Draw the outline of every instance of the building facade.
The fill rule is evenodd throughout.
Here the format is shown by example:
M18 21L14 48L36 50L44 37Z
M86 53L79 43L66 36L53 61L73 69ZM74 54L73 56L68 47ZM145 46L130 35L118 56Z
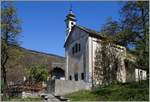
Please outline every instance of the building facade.
M82 26L76 24L76 17L72 11L71 9L66 17L66 21L65 19L66 25L66 35L64 47L65 47L66 64L65 75L66 80L82 81L93 84L93 83L98 84L102 84L102 81L100 80L99 79L100 76L96 75L95 72L95 61L96 53L97 48L101 48L102 42L103 40L104 42L104 38L100 33ZM111 51L115 53L115 55L119 60L119 62L117 66L116 75L118 81L121 82L127 82L127 72L125 67L125 63L124 61L126 57L126 48L122 46L116 45L111 45L113 46L108 46L111 50ZM110 69L113 64L111 65L110 63ZM144 74L146 73L144 72L143 72Z

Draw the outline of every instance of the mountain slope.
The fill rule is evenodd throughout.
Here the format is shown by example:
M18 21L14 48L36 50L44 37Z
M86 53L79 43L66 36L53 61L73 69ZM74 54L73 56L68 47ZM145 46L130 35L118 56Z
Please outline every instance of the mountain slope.
M7 78L8 82L15 82L22 81L24 76L26 76L26 71L29 67L30 66L34 64L34 63L39 64L41 64L47 66L49 72L53 69L52 66L53 63L60 63L64 64L65 62L65 58L57 55L45 53L36 51L30 50L20 47L15 46L11 46L11 50L10 50L15 56L12 57L10 61L9 59L9 63L7 63L7 69L8 67L7 74ZM61 68L64 69L64 68L65 67Z

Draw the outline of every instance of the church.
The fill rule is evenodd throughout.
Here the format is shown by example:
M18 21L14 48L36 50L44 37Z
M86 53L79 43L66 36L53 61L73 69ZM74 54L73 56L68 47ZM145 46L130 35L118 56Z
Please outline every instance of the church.
M69 13L66 17L65 21L66 25L66 34L64 46L65 48L65 55L66 59L65 70L65 78L66 80L79 81L83 81L87 83L93 84L102 84L102 82L103 81L99 80L99 76L96 74L96 70L95 67L96 67L95 63L95 59L96 55L95 53L97 48L101 48L101 43L104 39L104 38L100 33L85 27L78 25L77 22L76 17L71 8L69 11ZM127 56L126 48L122 46L118 45L112 45L114 46L109 46L110 49L114 51L114 54L115 52L117 57L118 55L119 62L117 66L116 73L116 78L118 82L124 83L129 81L138 80L139 78L139 73L140 71L140 75L143 80L146 79L146 71L139 69L135 69L134 67L132 72L129 72L126 67L125 60L125 58L126 60L128 55ZM128 58L130 60L135 59L133 58ZM111 64L110 67L111 69Z

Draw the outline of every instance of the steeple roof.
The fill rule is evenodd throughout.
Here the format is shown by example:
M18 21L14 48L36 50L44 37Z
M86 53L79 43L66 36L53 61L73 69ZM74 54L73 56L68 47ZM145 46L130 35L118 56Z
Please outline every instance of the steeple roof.
M72 6L71 4L68 15L66 16L66 20L64 21L69 20L76 21L76 17L74 13L73 14Z

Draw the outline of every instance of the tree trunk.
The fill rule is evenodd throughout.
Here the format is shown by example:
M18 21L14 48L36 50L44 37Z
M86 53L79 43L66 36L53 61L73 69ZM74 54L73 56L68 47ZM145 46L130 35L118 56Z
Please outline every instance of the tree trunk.
M2 70L3 68L2 72L3 76L2 76L4 83L3 91L3 95L2 100L5 101L6 101L7 95L7 80L6 73L6 69L4 65L2 65Z
M6 67L5 66L8 60L8 55L6 53L6 58L4 58L6 59L2 58L3 61L2 62L1 68L2 66L2 78L4 82L3 93L2 101L3 99L5 102L7 95L7 74Z

